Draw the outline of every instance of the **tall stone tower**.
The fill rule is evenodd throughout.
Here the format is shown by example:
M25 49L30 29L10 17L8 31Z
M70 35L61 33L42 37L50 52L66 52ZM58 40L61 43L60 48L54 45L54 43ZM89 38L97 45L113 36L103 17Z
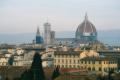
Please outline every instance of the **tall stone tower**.
M55 31L51 31L51 44L54 44L55 42Z
M43 39L41 35L40 34L39 27L37 27L36 40L36 44L42 44L43 43Z
M44 41L45 45L50 45L51 43L51 24L47 22L47 23L44 24Z

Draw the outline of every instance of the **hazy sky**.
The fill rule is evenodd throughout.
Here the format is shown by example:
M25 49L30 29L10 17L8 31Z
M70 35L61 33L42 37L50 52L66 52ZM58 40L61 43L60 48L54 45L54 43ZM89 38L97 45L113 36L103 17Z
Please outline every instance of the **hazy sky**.
M59 31L75 31L77 27L84 19L85 11L86 13L87 11L89 20L96 26L97 30L103 30L116 29L120 29L120 0L0 0L0 33L24 33L35 32L38 24L42 30L43 26L43 22L44 24L48 19L48 22L50 22L52 26L52 30Z

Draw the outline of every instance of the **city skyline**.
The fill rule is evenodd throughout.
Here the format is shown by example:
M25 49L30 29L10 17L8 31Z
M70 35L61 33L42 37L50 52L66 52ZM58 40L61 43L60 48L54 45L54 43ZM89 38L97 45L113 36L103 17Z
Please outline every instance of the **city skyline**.
M84 19L84 18L86 11L88 14L88 19L96 26L97 30L106 30L119 29L120 23L119 24L120 19L118 18L120 15L120 4L119 6L120 1L116 0L96 1L98 0L83 0L85 1L79 0L63 0L59 1L51 0L53 1L45 0L39 0L35 1L29 0L10 0L12 1L7 0L5 1L0 1L0 10L1 8L0 15L0 34L5 33L9 34L24 33L28 33L35 32L38 24L40 27L40 29L43 29L43 24L48 21L50 23L51 23L52 30L59 31L75 31L78 26Z

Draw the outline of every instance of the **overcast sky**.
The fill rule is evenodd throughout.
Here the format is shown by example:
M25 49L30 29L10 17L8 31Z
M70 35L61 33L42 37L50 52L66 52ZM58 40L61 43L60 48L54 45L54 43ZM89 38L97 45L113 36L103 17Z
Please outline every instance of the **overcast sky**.
M38 24L42 30L43 28L43 23L44 23L48 20L51 24L52 30L59 31L75 31L78 25L84 20L84 16L86 12L87 12L89 20L96 26L97 30L105 30L116 29L120 29L120 0L0 0L0 33L8 33L6 34L13 33L28 33L35 32Z

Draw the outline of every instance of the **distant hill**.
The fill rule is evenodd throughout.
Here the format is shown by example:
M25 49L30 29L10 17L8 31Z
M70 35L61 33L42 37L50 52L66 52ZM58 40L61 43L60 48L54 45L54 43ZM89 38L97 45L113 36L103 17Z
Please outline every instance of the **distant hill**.
M35 34L33 33L25 33L21 34L0 34L0 43L31 43L34 38L35 40Z
M116 45L120 46L120 30L111 30L107 31L98 31L98 40L99 40L107 44Z
M33 33L24 33L22 34L0 34L0 43L31 43L34 38L35 40L35 35L37 34ZM98 40L99 40L107 44L116 45L120 45L120 30L111 30L107 31L98 31ZM75 36L75 32L73 31L62 31L60 32L56 32L56 38L74 38Z

